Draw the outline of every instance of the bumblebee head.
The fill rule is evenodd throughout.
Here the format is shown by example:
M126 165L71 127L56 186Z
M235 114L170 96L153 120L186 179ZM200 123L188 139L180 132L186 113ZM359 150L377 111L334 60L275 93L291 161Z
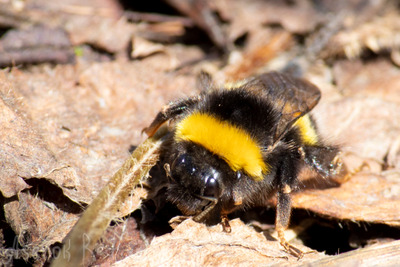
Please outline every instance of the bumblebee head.
M194 196L200 199L207 200L212 200L217 201L220 196L221 192L220 187L221 172L215 168L205 162L195 162L198 160L187 152L178 156L174 161L172 165L172 169L170 172L172 181L176 183L190 191Z
M166 170L169 181L168 193L167 194L169 201L175 203L180 210L186 215L195 215L199 220L203 220L202 215L212 214L214 209L217 214L222 199L228 192L226 185L227 181L227 171L228 165L216 156L201 147L192 144L188 145L179 144L176 153L172 153L168 163L164 166Z

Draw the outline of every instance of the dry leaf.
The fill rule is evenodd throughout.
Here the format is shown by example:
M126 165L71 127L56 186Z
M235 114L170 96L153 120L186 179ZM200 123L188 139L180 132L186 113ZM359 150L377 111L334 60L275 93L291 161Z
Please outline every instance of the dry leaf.
M15 247L11 254L17 259L23 259L27 261L30 258L41 258L44 260L51 256L50 246L57 242L61 243L65 236L65 233L69 231L78 219L77 211L75 208L75 213L71 212L72 207L65 207L66 201L57 203L59 206L54 203L45 201L28 193L20 193L18 199L5 204L4 207L5 217L19 239L14 241L18 241L22 249Z
M231 221L232 233L224 233L220 225L209 227L191 220L187 220L182 223L170 234L155 238L149 247L142 251L121 261L115 263L113 266L151 266L166 265L170 266L174 265L197 266L201 265L214 266L228 265L243 266L255 266L259 265L268 266L279 264L292 264L306 262L315 259L319 259L327 257L319 253L313 253L307 254L299 262L297 258L288 254L283 250L278 241L268 241L262 233L258 233L250 227L243 224L244 223L237 219ZM304 251L307 251L307 247L298 247Z
M400 198L399 194L400 190L400 175L396 175L395 179L389 177L363 173L352 177L346 182L335 188L320 190L307 190L299 194L295 194L293 198L293 206L299 208L307 209L316 213L337 219L380 224L385 224L398 227L400 226L400 214L399 212Z
M355 23L351 26L339 32L331 38L326 47L321 53L320 57L334 57L340 55L344 55L348 58L354 58L358 57L367 49L371 50L376 53L387 50L395 50L399 48L398 35L400 27L400 19L399 12L390 7L390 3L387 7L388 11L384 14L379 16L371 17L371 21L364 23Z

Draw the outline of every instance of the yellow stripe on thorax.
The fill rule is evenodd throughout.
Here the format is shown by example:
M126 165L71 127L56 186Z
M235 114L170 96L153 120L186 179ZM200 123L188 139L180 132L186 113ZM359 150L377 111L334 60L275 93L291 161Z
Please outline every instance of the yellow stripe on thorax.
M298 127L299 128L302 140L306 145L316 145L318 142L318 136L313 124L309 115L304 115L304 116L298 119L294 125Z
M189 141L193 142L202 146L211 152L217 155L225 160L233 171L243 170L247 174L256 180L263 180L263 174L268 173L268 167L263 160L260 148L255 140L245 131L227 122L218 119L209 114L195 112L179 122L176 128L175 139Z

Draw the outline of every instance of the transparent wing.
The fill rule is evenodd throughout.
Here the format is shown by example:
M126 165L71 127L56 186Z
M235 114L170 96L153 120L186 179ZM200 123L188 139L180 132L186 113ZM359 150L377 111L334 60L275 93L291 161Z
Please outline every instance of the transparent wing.
M262 74L253 78L245 85L246 89L251 90L256 94L258 94L270 101L281 114L280 120L276 126L274 140L277 141L287 132L296 121L300 117L312 110L319 101L321 96L320 90L313 84L305 80L281 73L275 72L271 72Z

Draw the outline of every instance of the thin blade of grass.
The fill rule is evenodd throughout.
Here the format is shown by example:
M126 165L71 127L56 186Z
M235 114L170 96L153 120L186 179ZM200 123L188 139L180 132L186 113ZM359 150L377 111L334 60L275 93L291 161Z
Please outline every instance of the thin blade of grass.
M97 241L99 240L110 223L116 217L117 211L124 201L138 184L148 177L148 173L152 167L156 164L159 158L159 152L167 130L166 128L160 128L154 136L149 138L135 149L130 158L126 160L122 167L118 170L107 184L86 210L70 232L63 241L63 248L50 266L64 267L71 266L80 266L84 264L86 258L90 255Z

